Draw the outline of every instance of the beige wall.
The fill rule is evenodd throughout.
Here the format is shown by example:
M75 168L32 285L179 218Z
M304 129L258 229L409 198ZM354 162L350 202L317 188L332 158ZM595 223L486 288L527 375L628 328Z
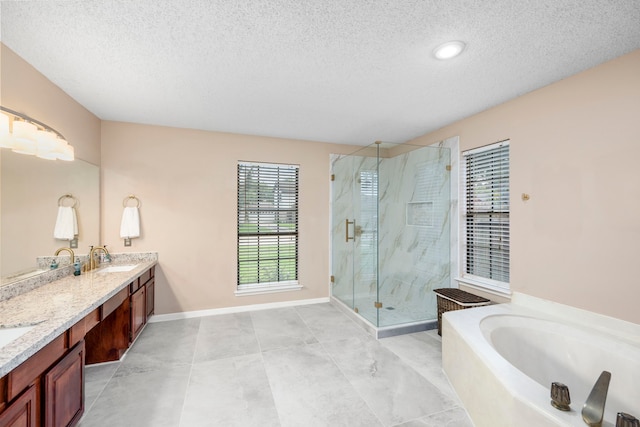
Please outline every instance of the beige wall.
M158 251L160 259L156 287L156 314L209 309L274 302L328 297L329 289L330 153L339 150L350 153L355 148L338 145L113 122L102 122L102 240L114 251ZM299 225L299 281L305 287L300 291L253 296L236 297L236 258L237 164L238 160L300 164ZM125 248L119 233L124 198L131 193L141 200L142 237L133 240L133 247Z
M511 139L511 284L512 290L633 322L640 323L640 285L635 268L640 261L640 170L637 165L640 154L640 49L631 53L416 139L413 143L428 144L459 134L461 151L505 139ZM532 198L526 203L521 200L521 193L528 193Z
M100 165L100 120L94 115L55 85L24 60L3 44L0 44L1 60L0 87L0 99L1 105L34 118L52 127L64 135L67 141L75 148L75 157L96 165Z

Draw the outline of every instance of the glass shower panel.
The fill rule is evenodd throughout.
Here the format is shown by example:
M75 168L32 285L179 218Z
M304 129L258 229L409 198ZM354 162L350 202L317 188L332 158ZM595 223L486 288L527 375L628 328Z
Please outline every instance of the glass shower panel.
M378 163L377 152L362 156L354 157L355 165L355 182L353 206L354 220L353 251L354 273L354 308L366 319L374 325L378 325L378 310L375 305L377 300L378 280L377 244L378 202Z
M379 300L382 304L377 325L381 327L433 319L437 317L434 289L450 286L450 152L449 148L427 147L416 148L409 152L402 146L402 153L394 154L394 148L388 149L388 155L381 160L379 171L379 271L378 284Z

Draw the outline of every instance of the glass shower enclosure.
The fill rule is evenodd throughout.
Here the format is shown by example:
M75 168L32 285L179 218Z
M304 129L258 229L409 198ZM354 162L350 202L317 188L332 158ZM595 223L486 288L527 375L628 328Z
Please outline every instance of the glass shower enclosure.
M403 144L375 143L349 155L333 155L332 160L332 296L361 316L376 328L383 328L435 320L437 316L436 299L433 289L450 287L450 150L444 147L414 146Z

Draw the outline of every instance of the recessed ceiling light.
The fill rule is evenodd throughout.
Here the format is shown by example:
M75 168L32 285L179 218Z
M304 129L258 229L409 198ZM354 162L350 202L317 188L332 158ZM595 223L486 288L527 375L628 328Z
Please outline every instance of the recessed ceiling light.
M450 41L440 45L434 49L433 53L436 58L441 60L450 59L454 57L459 55L465 48L465 44L461 41Z

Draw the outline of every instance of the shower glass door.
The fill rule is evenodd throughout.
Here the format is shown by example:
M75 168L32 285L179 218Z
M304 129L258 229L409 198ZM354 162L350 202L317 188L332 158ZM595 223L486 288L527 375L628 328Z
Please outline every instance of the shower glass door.
M352 223L354 216L353 202L354 194L353 156L339 156L332 158L332 172L333 176L332 189L332 229L331 233L332 243L332 274L333 278L332 295L349 307L354 309L353 264L353 245L349 235L353 236L353 228Z
M377 188L378 160L375 149L366 148L350 156L338 156L333 159L332 169L334 177L332 192L332 269L334 280L332 295L357 312L374 325L378 325L378 309L374 306L377 299L377 279L378 275L377 252Z
M332 163L334 178L332 189L332 271L335 279L332 294L375 326L383 327L437 319L435 288L450 287L451 268L450 259L450 225L451 214L450 181L451 161L449 148L440 147L424 147L383 143L370 145L348 156L334 156Z

